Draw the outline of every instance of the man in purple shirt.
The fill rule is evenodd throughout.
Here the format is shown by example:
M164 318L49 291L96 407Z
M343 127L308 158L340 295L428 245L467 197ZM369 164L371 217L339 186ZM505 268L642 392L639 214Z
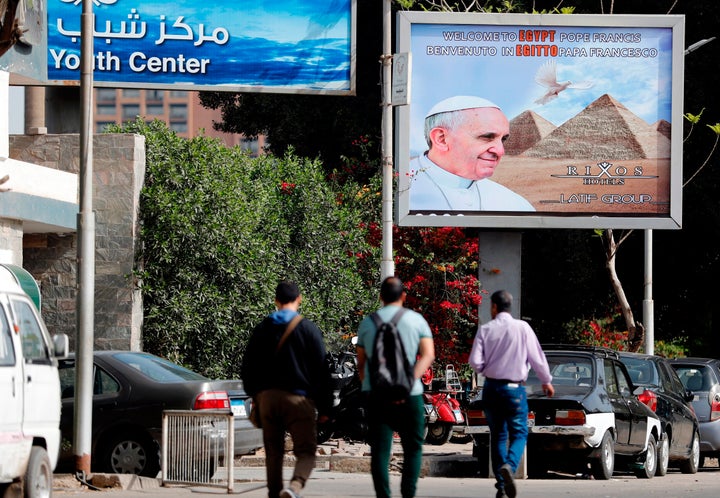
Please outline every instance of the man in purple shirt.
M524 385L530 366L535 370L546 396L553 397L554 391L547 361L535 333L527 322L513 318L510 313L513 295L503 289L491 294L491 321L480 326L474 340L468 363L475 372L482 374L485 378L483 389L483 406L490 430L491 440L491 460L496 480L497 498L514 498L517 493L514 476L525 448L528 434L527 423L528 410L527 397Z

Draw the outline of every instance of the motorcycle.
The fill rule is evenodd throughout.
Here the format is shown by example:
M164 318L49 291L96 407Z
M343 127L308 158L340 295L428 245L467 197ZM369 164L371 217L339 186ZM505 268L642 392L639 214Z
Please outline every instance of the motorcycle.
M447 365L446 374L441 386L436 390L427 391L423 393L425 406L427 430L425 440L428 444L439 445L447 443L454 435L454 426L464 424L465 420L457 394L463 389L452 365ZM428 369L422 380L426 386L434 385L432 370Z
M340 438L352 441L366 442L368 430L367 419L367 408L365 395L361 392L361 383L357 367L356 353L347 351L340 353L328 353L327 360L333 382L333 406L327 422L319 423L317 429L317 436L318 444L322 444L332 438ZM356 338L352 338L355 344Z

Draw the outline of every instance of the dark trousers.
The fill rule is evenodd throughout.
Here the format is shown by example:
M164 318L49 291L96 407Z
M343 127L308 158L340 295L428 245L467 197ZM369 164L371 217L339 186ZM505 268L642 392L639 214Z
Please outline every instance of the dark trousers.
M377 498L390 498L391 494L389 478L389 465L392 451L393 433L397 432L400 437L403 450L403 459L401 483L401 497L406 498L411 498L415 496L422 463L422 450L424 438L425 420L424 404L422 395L412 396L404 403L394 404L377 399L370 395L368 405L368 414L369 430L368 441L371 447L371 473Z
M286 431L290 434L293 444L293 452L296 458L294 472L291 482L295 481L300 489L304 486L315 466L317 444L316 421L316 407L314 401L307 397L276 389L261 391L256 398L259 404L263 430L264 447L266 455L266 473L269 498L278 498L280 492L283 488L283 463L285 452L285 437Z
M528 434L527 422L528 408L526 391L523 385L510 385L506 382L486 379L483 389L483 406L490 430L491 440L491 458L493 470L497 481L496 489L504 489L504 481L500 473L500 467L505 464L509 464L514 474L517 469L526 445Z

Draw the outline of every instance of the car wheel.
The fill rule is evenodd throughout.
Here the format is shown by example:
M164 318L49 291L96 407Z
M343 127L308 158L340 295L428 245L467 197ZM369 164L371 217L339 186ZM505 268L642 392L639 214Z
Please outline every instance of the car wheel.
M592 473L596 480L608 480L612 477L614 470L615 455L614 452L614 441L611 433L608 430L604 435L599 447L599 456L590 460Z
M669 463L669 443L667 433L657 444L657 469L655 475L658 476L664 476L667 474Z
M126 432L110 438L101 453L100 468L109 473L126 474L133 474L150 477L156 477L160 469L158 452L154 443L149 436L130 432Z
M452 427L450 424L442 423L435 423L431 424L428 424L428 431L425 440L428 444L437 445L442 445L448 442L452 434Z
M693 436L691 447L691 451L688 459L681 462L680 467L680 471L685 474L692 474L697 473L699 467L700 457L700 448L699 435L697 431L696 431Z
M635 469L634 473L638 478L647 479L653 478L657 470L658 460L658 454L657 444L654 437L650 436L645 454L645 458L641 469Z
M52 494L52 470L49 458L46 449L33 445L24 478L24 498L49 498Z
M326 423L318 424L317 427L317 444L323 444L329 440L333 434L333 430L331 421Z

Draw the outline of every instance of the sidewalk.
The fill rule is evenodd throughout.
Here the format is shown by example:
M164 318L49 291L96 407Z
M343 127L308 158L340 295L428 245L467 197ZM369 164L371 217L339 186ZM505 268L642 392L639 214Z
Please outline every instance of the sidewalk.
M369 446L362 444L353 444L342 441L331 441L319 447L316 467L304 496L313 496L310 489L318 485L317 481L326 481L320 488L342 489L351 482L366 491L368 496L374 496L370 474ZM162 487L160 478L149 478L130 475L106 474L93 474L89 479L92 488L82 484L71 474L55 474L54 479L54 490L64 496L74 496L88 490L117 491L121 490L138 492L138 496L152 494L156 496L172 494L207 492L217 494L228 493L227 487L214 487L199 485L187 485L173 484ZM472 455L472 443L462 444L447 443L441 446L424 445L421 477L475 477L477 473L477 461ZM233 472L233 493L250 498L266 497L265 476L265 459L262 449L255 455L236 457ZM391 462L391 480L398 481L402 464L402 449L400 444L394 444ZM287 478L291 477L294 458L291 453L286 454L285 469Z

